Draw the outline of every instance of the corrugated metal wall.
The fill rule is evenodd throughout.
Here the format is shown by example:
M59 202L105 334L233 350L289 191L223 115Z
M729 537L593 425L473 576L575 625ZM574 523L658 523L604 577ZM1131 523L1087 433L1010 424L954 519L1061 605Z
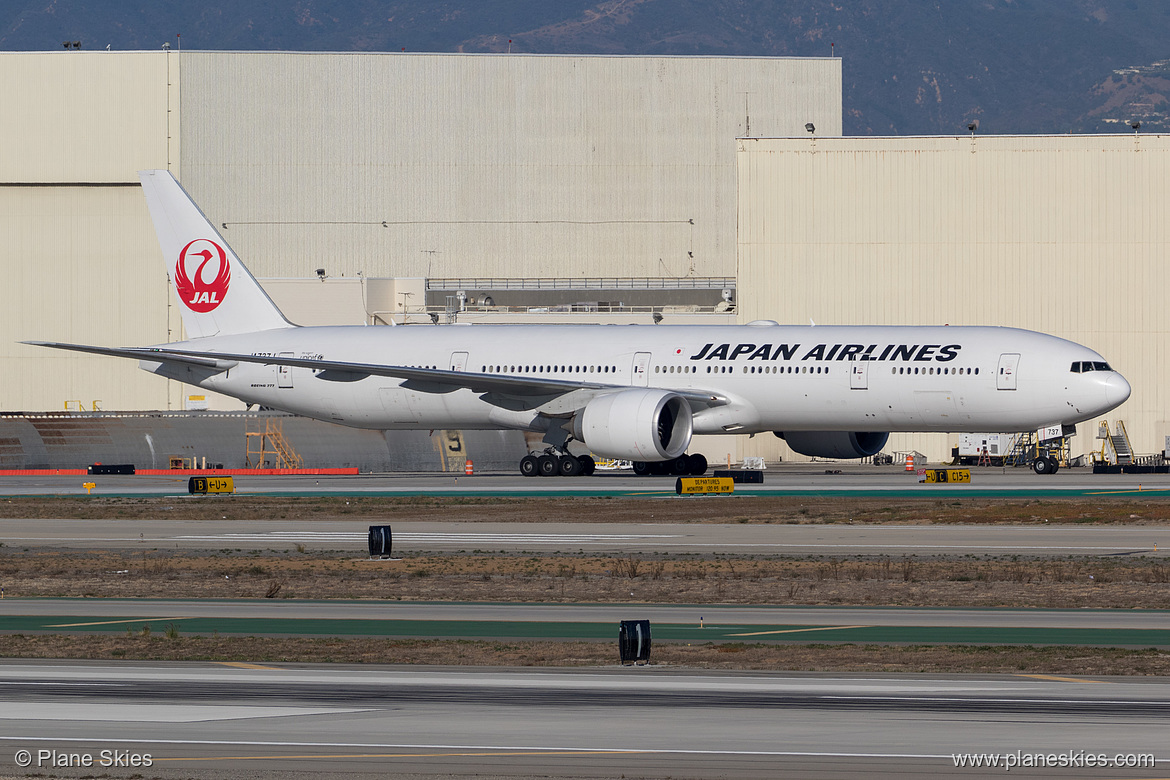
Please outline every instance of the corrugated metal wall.
M866 138L740 140L738 149L740 320L767 318L789 323L846 324L907 324L1008 325L1051 333L1081 343L1101 352L1134 386L1132 398L1108 418L1125 420L1137 452L1159 452L1170 429L1167 388L1166 303L1170 200L1170 136L1061 136L1044 137ZM917 449L937 460L949 455L954 436L893 436L887 449ZM759 436L744 445L748 454L772 455L786 451L778 441ZM1099 448L1094 426L1083 424L1073 452Z
M136 171L143 167L166 168L168 159L168 80L174 107L178 105L178 57L161 52L0 52L0 93L3 97L0 125L0 183L137 182ZM177 164L177 147L171 150ZM169 129L178 135L176 123Z
M0 261L17 284L3 315L9 336L0 352L16 369L0 380L0 409L58 409L70 400L122 409L182 408L183 387L139 372L132 362L71 355L17 345L19 338L119 345L162 342L180 331L138 183L136 170L170 167L260 277L310 277L323 266L331 276L407 276L647 276L732 275L735 261L735 136L797 133L811 120L822 134L841 133L840 60L166 52L55 52L0 53L0 231Z
M0 122L0 251L9 294L0 312L0 357L8 368L0 382L0 408L7 410L55 410L72 401L91 408L95 400L106 408L166 408L180 396L179 385L144 375L133 362L62 353L18 344L20 340L51 340L118 345L167 341L169 315L166 278L135 171L168 165L168 154L177 156L177 105L177 58L161 53L60 52L0 53L0 93L5 97Z
M184 57L183 183L215 221L228 223L224 235L260 276L311 276L321 266L332 276L494 276L498 277L731 275L735 264L735 140L737 136L795 134L810 120L826 135L841 132L840 60L828 59L602 57L509 55L246 53L190 53Z

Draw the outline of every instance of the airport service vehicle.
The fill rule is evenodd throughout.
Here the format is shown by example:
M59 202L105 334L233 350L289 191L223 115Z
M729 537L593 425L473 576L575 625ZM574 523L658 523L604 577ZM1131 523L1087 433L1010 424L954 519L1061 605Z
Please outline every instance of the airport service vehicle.
M512 429L543 433L544 450L526 455L518 466L525 476L592 473L593 459L568 452L574 440L601 457L634 460L636 472L704 473L706 459L686 452L695 435L775 433L799 454L829 458L860 458L878 453L892 431L943 432L1022 431L1057 425L1067 427L1106 413L1129 398L1130 384L1094 350L1050 335L1003 327L782 326L770 320L738 325L437 325L298 327L284 317L231 248L167 170L140 172L143 189L178 300L186 335L185 341L142 347L110 347L38 342L42 346L136 359L144 370L259 405L344 425L372 429Z

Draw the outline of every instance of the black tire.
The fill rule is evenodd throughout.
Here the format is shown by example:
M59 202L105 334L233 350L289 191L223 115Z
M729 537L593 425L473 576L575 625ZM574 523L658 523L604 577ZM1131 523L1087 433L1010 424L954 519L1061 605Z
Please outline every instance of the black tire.
M1052 465L1048 458L1042 456L1035 459L1032 464L1032 467L1035 473L1041 475L1050 474L1052 471Z
M565 455L558 458L558 475L565 477L571 477L580 475L583 470L582 464L575 456L569 455Z
M670 462L657 461L649 463L650 471L651 475L659 476L668 475L670 472Z
M634 461L632 467L634 474L640 476L648 476L651 472L651 463L639 461Z
M581 474L584 476L590 476L594 474L596 469L596 464L592 457L588 455L582 455L577 457L581 464L582 468Z
M545 477L554 476L558 473L559 459L551 455L546 454L538 457L538 472L540 476Z
M1049 473L1054 474L1059 470L1059 461L1054 457L1050 456L1048 459L1050 463L1051 468Z
M688 468L688 473L693 476L701 476L706 473L708 466L707 459L701 454L692 454L687 456Z
M685 454L665 463L669 468L669 473L674 476L681 476L689 474L690 466L689 457Z
M520 474L525 477L534 477L539 475L539 470L538 459L534 456L530 454L521 459L519 467Z

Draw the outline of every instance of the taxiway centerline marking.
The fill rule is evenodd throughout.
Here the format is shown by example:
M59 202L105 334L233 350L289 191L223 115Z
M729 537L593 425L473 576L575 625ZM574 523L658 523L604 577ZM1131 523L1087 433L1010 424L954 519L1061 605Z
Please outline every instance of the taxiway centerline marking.
M1108 681L1086 679L1065 677L1039 674L1017 674L1014 676L1030 678L1047 681L1071 682L1075 683L1096 684L1106 684Z
M229 667L253 670L282 670L281 668L243 662L216 662L217 664Z
M867 628L873 626L855 625L853 626L834 626L794 629L756 632L744 633L730 634L727 636L756 636L778 634L783 634L820 631Z
M176 617L155 617L157 618L145 617L104 621L63 624L47 625L46 628L63 627L78 627L100 625L106 625L122 623L169 621L196 619L193 617L188 617L178 616Z

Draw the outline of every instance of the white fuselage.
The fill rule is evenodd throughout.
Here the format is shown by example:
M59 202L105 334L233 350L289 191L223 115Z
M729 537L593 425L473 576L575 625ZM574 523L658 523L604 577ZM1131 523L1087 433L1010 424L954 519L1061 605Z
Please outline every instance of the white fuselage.
M727 398L725 403L694 411L695 434L777 431L1020 431L1088 420L1122 403L1131 391L1120 373L1102 368L1074 373L1073 363L1105 364L1100 354L1067 340L1030 331L996 327L752 326L503 325L285 328L164 345L171 349L418 367L521 378L594 382L619 387L644 387L711 392ZM224 372L177 369L143 360L143 367L244 401L350 426L377 429L432 428L529 429L537 415L570 416L592 396L576 391L519 404L505 396L378 376L319 372L308 368L240 363Z

